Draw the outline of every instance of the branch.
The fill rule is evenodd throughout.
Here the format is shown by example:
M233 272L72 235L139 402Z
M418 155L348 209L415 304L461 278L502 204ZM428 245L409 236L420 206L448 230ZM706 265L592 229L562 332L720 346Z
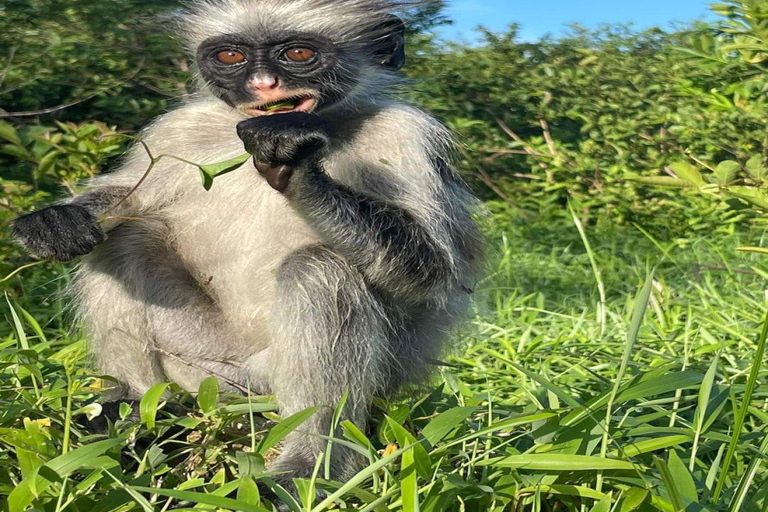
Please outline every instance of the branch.
M543 133L544 137L551 155L554 157L558 155L547 121L543 117L539 119Z
M507 126L501 119L494 117L494 120L507 135L517 142L521 144L526 154L533 156L544 156L531 148L525 144L524 140Z
M143 58L134 72L111 85L98 90L89 96L67 103L56 106L38 110L17 112L10 112L0 109L0 118L25 117L35 116L48 114L63 110L87 101L103 93L127 82L133 79L140 72L144 65L146 59Z
M494 183L490 176L489 176L485 170L478 166L476 169L479 176L482 181L496 194L504 200L511 203L511 198L498 187Z

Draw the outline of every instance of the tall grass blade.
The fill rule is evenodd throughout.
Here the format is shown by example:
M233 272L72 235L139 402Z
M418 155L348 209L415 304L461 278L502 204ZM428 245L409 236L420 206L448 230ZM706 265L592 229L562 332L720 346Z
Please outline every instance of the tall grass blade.
M723 465L712 499L713 503L718 503L729 475L730 466L736 453L754 390L755 390L765 351L766 340L768 337L768 312L766 314L762 330L759 337L750 373L746 383L744 394L739 409L736 411L731 439L727 449Z
M613 411L613 406L633 353L639 331L649 303L653 284L653 272L647 278L643 287L637 296L635 302L628 331L621 363L617 374L615 378L613 387L610 393L606 409L602 439L601 444L600 456L604 458L607 456L609 437L611 419ZM596 487L599 492L602 492L603 475L599 472Z

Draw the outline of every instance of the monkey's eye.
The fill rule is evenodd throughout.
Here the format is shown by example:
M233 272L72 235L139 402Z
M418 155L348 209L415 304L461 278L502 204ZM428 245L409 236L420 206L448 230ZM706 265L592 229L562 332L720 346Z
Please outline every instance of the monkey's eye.
M292 47L284 52L284 57L291 61L301 63L308 62L315 58L317 54L315 50L305 47Z
M242 63L246 61L246 58L244 54L238 51L234 50L225 50L217 53L215 57L218 61L224 64L229 65L233 65Z

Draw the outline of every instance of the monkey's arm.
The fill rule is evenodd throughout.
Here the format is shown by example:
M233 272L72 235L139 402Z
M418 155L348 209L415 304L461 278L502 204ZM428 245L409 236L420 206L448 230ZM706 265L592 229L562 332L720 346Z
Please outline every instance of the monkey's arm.
M449 241L440 241L412 214L402 207L351 189L335 181L319 168L319 164L315 164L295 178L286 195L302 216L314 227L324 240L346 257L375 285L397 296L427 298L439 295L458 283L459 278Z
M263 174L271 186L286 196L295 208L329 245L342 254L364 274L369 282L390 294L409 301L442 300L458 288L466 285L463 281L471 274L472 260L476 255L476 231L470 217L465 189L450 176L450 170L439 166L446 159L438 155L429 156L426 144L411 154L420 163L412 171L423 176L417 183L394 183L396 174L388 178L397 189L422 211L421 215L397 202L350 188L335 180L324 171L320 156L331 140L325 121L315 115L291 113L247 119L238 125L238 134L255 160L257 169ZM359 173L376 172L360 168Z
M128 193L130 189L126 187L111 186L113 187L98 187L60 203L42 209L20 217L13 223L13 236L31 255L41 258L62 261L70 261L76 257L90 253L97 245L105 240L108 228L116 226L114 222L108 222L103 225L99 223L99 217L117 205ZM120 209L122 214L130 213L130 201L123 201Z

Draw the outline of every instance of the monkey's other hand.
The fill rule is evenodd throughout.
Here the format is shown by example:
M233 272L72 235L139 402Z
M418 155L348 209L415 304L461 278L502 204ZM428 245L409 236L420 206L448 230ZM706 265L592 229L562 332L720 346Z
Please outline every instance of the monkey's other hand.
M284 192L287 188L294 169L319 157L330 141L329 128L325 120L313 114L294 112L290 113L253 117L241 122L237 126L238 135L244 143L247 152L253 155L257 168L272 187L280 192Z
M26 250L36 257L61 261L69 261L76 257L90 253L98 244L104 241L106 237L93 215L84 207L76 205L55 205L20 217L13 223L13 237L22 244Z

